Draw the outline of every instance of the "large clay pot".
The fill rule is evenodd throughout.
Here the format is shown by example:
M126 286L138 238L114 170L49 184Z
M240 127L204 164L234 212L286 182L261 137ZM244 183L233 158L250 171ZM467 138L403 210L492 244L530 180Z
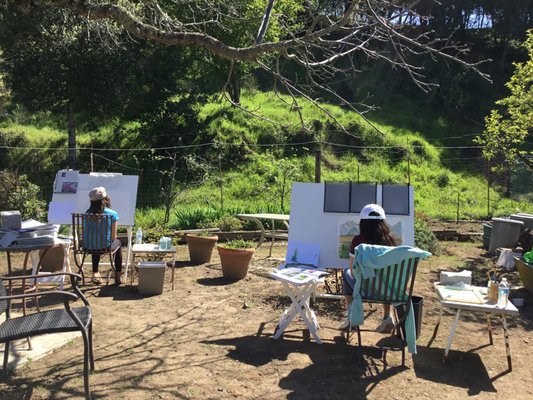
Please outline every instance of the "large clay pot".
M240 249L232 249L220 246L216 246L220 257L223 276L228 279L237 280L245 278L247 274L248 268L256 248Z
M218 240L218 236L200 236L192 234L187 234L185 238L187 242L191 262L195 265L209 263L211 260L212 253L215 245Z

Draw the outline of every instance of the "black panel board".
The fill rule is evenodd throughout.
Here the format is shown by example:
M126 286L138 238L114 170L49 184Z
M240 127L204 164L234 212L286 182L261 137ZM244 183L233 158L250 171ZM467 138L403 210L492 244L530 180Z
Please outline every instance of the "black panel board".
M382 198L382 205L387 215L409 215L410 211L409 186L405 185L383 185Z
M352 182L350 190L350 213L359 213L364 206L368 204L376 204L377 200L377 184L358 184Z
M329 212L348 213L350 210L350 183L325 182L324 207L324 212Z

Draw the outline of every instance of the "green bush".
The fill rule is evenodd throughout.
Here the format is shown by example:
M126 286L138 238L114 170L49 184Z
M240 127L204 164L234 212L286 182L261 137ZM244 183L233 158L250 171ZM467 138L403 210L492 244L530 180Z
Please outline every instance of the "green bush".
M16 173L4 170L0 172L0 186L2 189L0 192L0 210L19 210L23 219L33 218L41 221L45 216L45 211L46 205L45 201L40 199L40 191L38 186L29 181L26 175L17 175Z
M420 248L424 250L428 251L435 255L439 255L441 250L438 240L433 232L429 228L424 220L417 217L415 217L415 245Z

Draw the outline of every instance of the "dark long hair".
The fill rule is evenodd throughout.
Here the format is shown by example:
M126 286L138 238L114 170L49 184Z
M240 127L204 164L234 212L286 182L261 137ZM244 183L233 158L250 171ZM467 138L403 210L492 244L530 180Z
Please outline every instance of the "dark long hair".
M392 235L391 229L389 225L385 220L371 219L361 219L359 225L360 230L360 234L366 238L367 244L379 245L392 246L396 246L397 244L395 239ZM371 212L370 215L378 215L377 213Z
M110 198L107 196L100 200L92 201L91 200L90 206L87 212L87 213L96 214L101 214L103 213L105 208L109 208L111 207L111 203Z

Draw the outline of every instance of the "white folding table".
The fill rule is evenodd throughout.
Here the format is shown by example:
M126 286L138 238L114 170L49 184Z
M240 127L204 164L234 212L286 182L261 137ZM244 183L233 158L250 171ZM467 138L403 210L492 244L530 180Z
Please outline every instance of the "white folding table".
M509 336L507 326L506 315L518 315L518 310L509 300L505 308L498 307L496 303L486 300L486 288L480 287L473 287L473 289L484 302L479 304L473 303L461 302L443 298L437 289L439 284L435 282L434 286L441 305L438 319L430 343L430 345L436 336L440 323L444 308L455 310L455 318L446 344L444 356L444 361L446 361L458 324L461 311L483 312L487 314L487 322L489 337L489 341L491 345L493 344L491 320L490 319L491 314L497 315L501 315L502 320L505 344L509 370L512 370L511 354L509 344Z
M298 283L288 281L272 273L269 275L279 281L284 288L292 303L282 314L279 321L277 329L272 339L279 339L285 330L295 317L299 315L304 322L316 343L320 344L322 343L318 334L319 325L315 313L310 307L309 302L311 297L315 291L317 283L322 282L324 279L311 279L306 282Z
M142 256L153 256L162 258L166 256L172 256L171 273L171 289L174 290L175 270L176 252L176 248L173 246L167 249L160 249L159 244L154 244L144 243L142 244L134 244L132 247L132 269L130 277L130 282L133 286L135 263L135 258ZM127 266L126 269L127 272Z

